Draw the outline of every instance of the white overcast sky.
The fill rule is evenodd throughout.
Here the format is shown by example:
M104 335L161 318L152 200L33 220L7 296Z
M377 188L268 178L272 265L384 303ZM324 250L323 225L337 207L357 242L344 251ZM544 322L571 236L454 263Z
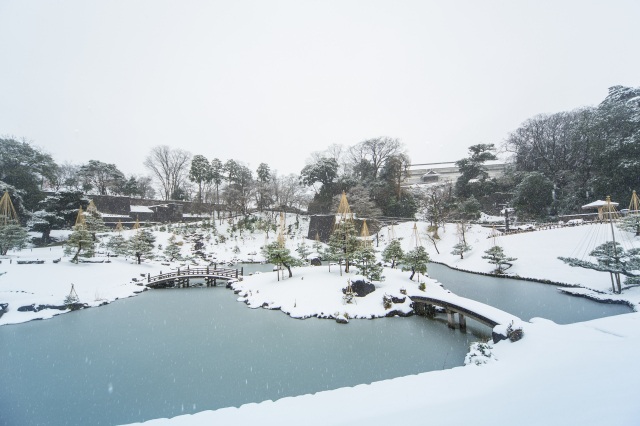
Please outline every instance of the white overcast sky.
M599 103L612 85L640 86L640 0L466 1L366 1L120 0L0 0L0 134L25 138L52 155L57 162L83 163L91 159L115 164L125 173L146 174L142 162L153 146L164 144L213 158L241 160L254 169L263 161L281 174L298 173L311 153L334 143L348 145L382 135L401 139L414 163L456 160L466 156L467 146L479 143L500 143L526 119L540 113L551 113Z

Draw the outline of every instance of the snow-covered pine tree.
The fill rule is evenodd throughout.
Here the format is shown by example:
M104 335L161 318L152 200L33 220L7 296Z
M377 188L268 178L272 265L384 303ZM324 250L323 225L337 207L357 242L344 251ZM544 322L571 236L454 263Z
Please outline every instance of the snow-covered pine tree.
M117 234L111 236L110 240L107 243L107 248L112 252L117 255L125 255L127 252L127 240L119 233L115 233Z
M363 245L355 252L353 260L355 265L357 266L360 274L366 277L370 280L376 281L380 281L384 280L384 276L382 274L383 268L377 261L375 251L371 245Z
M97 210L92 200L88 206L86 211L84 215L84 219L87 231L91 233L95 242L96 239L96 233L101 232L105 232L107 229L102 218L102 216Z
M164 254L170 262L181 258L181 248L179 244L178 246L176 235L172 234L168 241L167 245L164 250Z
M455 255L459 255L462 260L464 257L464 253L469 251L473 248L470 245L463 241L460 241L460 242L453 246L453 251L452 249L451 254Z
M10 197L8 190L5 190L4 194L0 199L0 255L6 255L9 249L19 248L20 249L25 246L28 238L28 234L26 230L19 225L18 216Z
M267 262L278 266L282 265L288 270L289 278L292 277L291 267L299 265L299 261L296 258L292 257L289 249L278 241L275 241L263 247L262 252Z
M391 262L392 266L390 267L395 268L396 264L402 259L404 255L404 251L402 249L399 239L393 239L385 248L382 253L382 259L386 262Z
M127 246L127 253L136 257L137 259L137 263L140 264L142 257L148 258L152 258L154 249L155 237L149 230L140 227L135 234L129 239Z
M611 274L613 293L621 293L622 289L620 281L620 274L627 276L624 284L633 285L640 283L640 274L636 271L640 271L640 248L633 248L626 251L619 243L610 241L596 247L589 255L596 258L597 263L587 261L575 258L559 257L557 258L571 266L590 269L598 271L608 272Z
M332 257L337 260L344 260L345 264L345 272L349 273L349 267L353 260L355 253L358 248L359 244L356 231L352 220L343 220L337 224L335 229L329 239L330 252L332 253Z
M496 265L496 270L495 268L494 273L499 275L504 274L504 272L512 266L513 261L517 260L517 258L511 257L506 256L501 246L496 245L483 252L487 254L481 258L487 259L490 264Z
M73 230L65 244L64 254L68 256L73 255L71 262L78 263L79 261L79 257L90 258L94 256L95 252L95 243L92 234L87 230L83 224L79 224L73 227Z
M0 225L0 255L6 255L9 250L14 249L21 249L25 247L29 237L27 231L18 224L7 224L5 225Z
M300 257L301 260L307 260L310 254L309 247L304 240L297 245L296 251Z
M418 246L406 253L402 261L403 265L402 270L405 271L412 271L410 278L412 281L416 272L419 273L426 274L427 270L427 264L430 260L428 254L423 246Z

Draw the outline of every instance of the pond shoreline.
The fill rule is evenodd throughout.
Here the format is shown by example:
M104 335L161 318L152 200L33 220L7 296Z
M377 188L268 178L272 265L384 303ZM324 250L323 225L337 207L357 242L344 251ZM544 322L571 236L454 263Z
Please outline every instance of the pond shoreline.
M632 301L624 299L618 299L604 298L597 296L607 294L576 284L570 284L544 279L540 279L504 274L501 275L483 272L475 271L454 267L446 263L430 260L430 263L438 264L454 271L502 279L512 279L521 281L532 282L560 287L558 290L561 292L572 296L585 298L599 303L608 304L613 304L626 305L635 312L639 311L636 306ZM568 289L576 289L584 290L584 293L572 291Z

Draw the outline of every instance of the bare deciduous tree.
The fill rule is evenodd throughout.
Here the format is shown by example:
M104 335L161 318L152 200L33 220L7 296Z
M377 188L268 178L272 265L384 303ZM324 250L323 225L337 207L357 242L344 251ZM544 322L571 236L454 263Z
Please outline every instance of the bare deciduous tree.
M354 165L360 164L364 161L370 163L372 167L373 179L377 178L379 173L387 160L391 157L399 155L404 153L403 145L399 140L388 137L377 137L379 138L369 139L361 142L350 148L349 152Z
M165 145L153 147L151 152L144 162L144 165L150 170L160 186L162 194L165 200L169 200L185 181L190 164L191 155L189 152L179 149L172 149Z

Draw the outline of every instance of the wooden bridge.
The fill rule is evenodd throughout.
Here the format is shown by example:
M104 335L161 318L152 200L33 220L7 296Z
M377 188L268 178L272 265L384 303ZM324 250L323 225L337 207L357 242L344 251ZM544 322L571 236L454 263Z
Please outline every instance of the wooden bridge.
M501 310L486 304L458 296L451 293L445 293L440 296L434 296L430 297L422 296L411 296L410 298L414 304L414 311L418 314L423 314L427 313L430 306L437 306L445 309L447 314L448 326L451 328L456 328L455 314L458 313L458 325L461 330L466 330L466 317L473 319L493 329L496 325L508 325L512 323L517 324L523 322L520 318ZM493 332L493 337L494 343L507 337L499 333Z
M179 287L190 287L191 279L204 279L206 286L217 286L217 279L228 280L241 280L243 275L243 269L219 268L206 266L208 267L178 269L168 273L161 273L155 276L147 275L147 287L156 288Z

